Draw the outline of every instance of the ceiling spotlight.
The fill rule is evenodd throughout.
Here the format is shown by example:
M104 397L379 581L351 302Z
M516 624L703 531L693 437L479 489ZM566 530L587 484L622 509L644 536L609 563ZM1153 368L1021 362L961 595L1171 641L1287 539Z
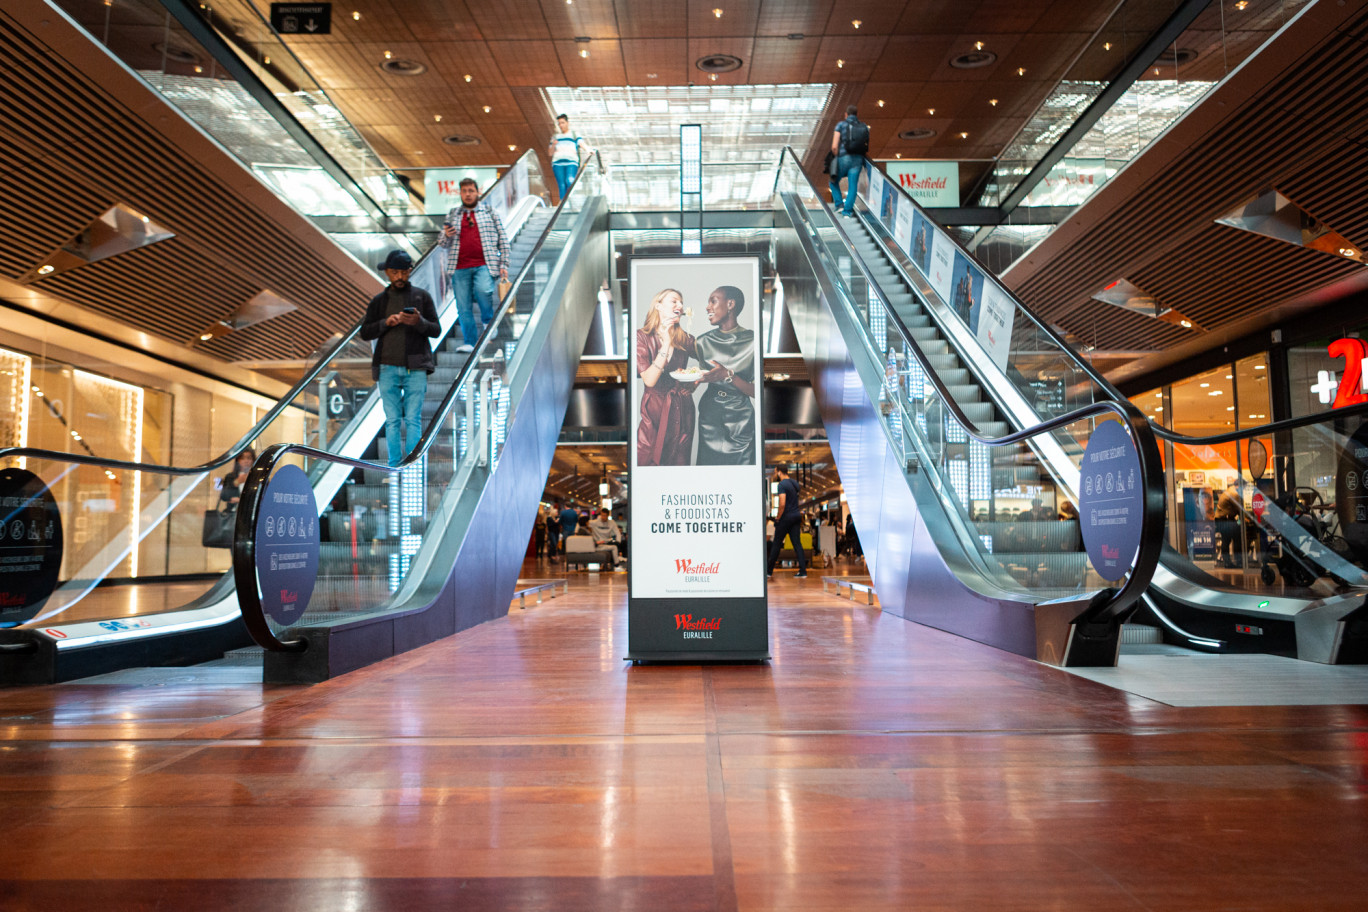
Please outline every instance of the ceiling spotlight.
M470 83L473 78L471 74L464 74L463 78L465 82Z
M198 65L194 67L194 72L197 74L203 74L203 67Z
M1227 408L1226 406L1226 411L1234 411L1236 407L1232 406L1228 406Z
M1345 248L1340 248L1339 253L1344 256L1352 258L1358 256L1358 252L1355 248L1347 247Z
M1154 70L1154 75L1158 76L1159 74L1160 76L1161 71L1159 67L1155 67Z
M1179 321L1180 325L1185 328L1192 328L1192 323L1188 320L1184 319Z
M361 13L358 11L353 11L352 16L353 20L358 21L361 19Z
M1017 74L1020 78L1020 76L1024 76L1026 71L1024 67L1019 67L1017 70Z
M936 115L935 114L935 109L933 108L929 108L928 110L928 114L932 116Z
M992 106L996 107L998 103L998 99L994 98L995 99L989 99L989 103L991 107Z
M882 99L878 99L876 103L878 107L882 107L881 108L885 106L885 101Z
M582 58L588 58L590 55L589 50L587 48L579 50L579 56Z
M1110 42L1104 42L1103 46L1105 51L1110 51L1112 46Z
M852 25L856 30L860 28L862 24L862 20L856 19L850 21Z
M714 83L717 79L717 74L713 73L714 74L709 74L709 77L710 81L714 81Z
M895 153L895 156L897 159L901 159L901 153Z
M442 115L438 114L434 114L434 121L440 123L442 119Z
M55 267L49 263L40 267L37 271L39 275L48 275L55 271Z
M392 58L392 51L386 50L383 55L387 60Z
M1246 9L1248 5L1248 0L1238 0L1234 5L1237 10L1242 11Z
M510 152L515 151L517 147L516 144L510 144L509 143L508 148Z
M646 74L647 78L653 79L657 78L658 74L653 72L652 73L648 73Z
M721 18L723 14L723 10L720 8L714 8L712 11L715 18Z
M846 62L842 59L838 59L836 62L836 66L839 68L843 68Z
M962 139L967 139L968 135L969 135L968 132L961 132L960 135Z
M983 50L984 44L982 41L976 41L974 47L975 45L975 50L979 50L979 51Z
M263 56L263 65L267 65L267 66L271 65L271 58L268 56Z
M1210 383L1208 383L1204 382L1199 384L1200 389L1201 388L1208 388L1210 387Z
M212 334L208 333L204 333L199 336L201 341L207 341L212 338Z
M487 114L491 112L492 108L488 105L484 105L486 106L483 106L483 112Z

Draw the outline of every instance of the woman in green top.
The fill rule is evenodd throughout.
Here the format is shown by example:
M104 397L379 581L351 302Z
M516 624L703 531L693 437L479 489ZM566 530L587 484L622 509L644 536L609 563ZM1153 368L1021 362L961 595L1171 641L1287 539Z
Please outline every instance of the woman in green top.
M755 465L756 448L754 331L739 327L737 319L745 304L744 292L733 286L722 286L711 292L706 307L706 315L713 328L695 339L696 356L704 372L696 382L706 385L697 406L698 449L695 465Z

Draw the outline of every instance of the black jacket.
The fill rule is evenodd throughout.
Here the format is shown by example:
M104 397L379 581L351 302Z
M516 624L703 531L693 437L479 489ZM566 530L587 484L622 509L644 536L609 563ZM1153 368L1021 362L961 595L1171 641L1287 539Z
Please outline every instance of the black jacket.
M405 289L406 295L405 307L411 306L416 308L420 318L419 323L412 327L401 325L389 328L385 324L389 288L384 289L370 301L360 330L360 337L365 340L377 340L388 331L402 331L406 333L406 347L407 367L411 370L422 369L430 373L435 369L432 347L426 338L439 336L441 331L434 303L427 291L409 284ZM374 347L372 362L372 378L378 381L380 365L380 347L377 343Z

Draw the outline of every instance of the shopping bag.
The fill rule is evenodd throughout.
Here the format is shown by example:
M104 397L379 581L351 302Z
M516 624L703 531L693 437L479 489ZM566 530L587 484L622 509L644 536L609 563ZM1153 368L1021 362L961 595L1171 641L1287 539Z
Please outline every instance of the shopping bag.
M201 542L203 546L214 548L231 548L235 521L235 513L230 510L206 510L204 514Z

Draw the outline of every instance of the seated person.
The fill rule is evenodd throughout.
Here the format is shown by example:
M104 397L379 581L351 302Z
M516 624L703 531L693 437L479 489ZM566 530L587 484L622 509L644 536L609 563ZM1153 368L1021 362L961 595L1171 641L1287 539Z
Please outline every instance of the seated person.
M609 550L613 555L613 564L616 565L619 559L618 548L622 539L620 530L617 523L613 521L608 509L601 509L596 519L588 522L588 531L593 536L597 550Z

